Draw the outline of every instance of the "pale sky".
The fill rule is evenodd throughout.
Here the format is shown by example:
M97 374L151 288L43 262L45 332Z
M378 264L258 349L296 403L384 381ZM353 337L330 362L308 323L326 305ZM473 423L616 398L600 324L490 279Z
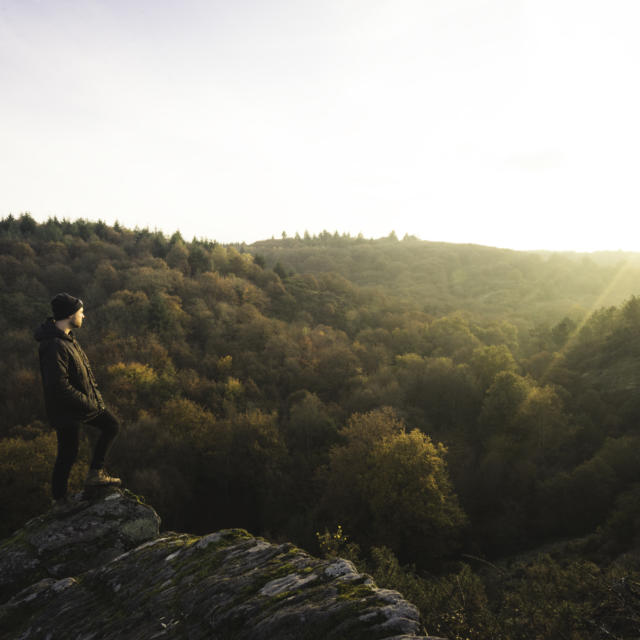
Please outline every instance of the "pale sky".
M28 211L37 219L80 217L154 229L229 242L251 242L280 235L327 230L376 237L408 233L426 240L474 243L519 249L640 250L640 81L639 0L216 0L0 0L0 217Z

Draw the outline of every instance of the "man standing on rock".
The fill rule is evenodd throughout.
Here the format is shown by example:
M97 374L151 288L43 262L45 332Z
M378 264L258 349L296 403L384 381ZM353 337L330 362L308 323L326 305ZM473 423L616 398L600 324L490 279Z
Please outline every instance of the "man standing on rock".
M47 415L50 423L57 433L58 450L52 477L52 493L56 506L64 506L67 501L67 488L69 475L78 453L80 427L85 424L98 428L100 435L94 450L85 486L121 485L120 479L108 475L103 468L106 456L119 430L118 420L105 406L86 355L73 335L72 329L81 328L84 317L83 301L66 293L60 293L51 300L53 316L47 319L34 333L39 345L40 364Z

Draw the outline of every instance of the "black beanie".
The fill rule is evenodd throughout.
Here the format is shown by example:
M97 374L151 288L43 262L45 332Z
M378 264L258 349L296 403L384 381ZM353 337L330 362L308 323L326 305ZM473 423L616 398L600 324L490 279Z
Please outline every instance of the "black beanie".
M52 309L55 321L67 318L75 313L84 306L82 300L81 300L63 292L58 294L52 299L51 304Z

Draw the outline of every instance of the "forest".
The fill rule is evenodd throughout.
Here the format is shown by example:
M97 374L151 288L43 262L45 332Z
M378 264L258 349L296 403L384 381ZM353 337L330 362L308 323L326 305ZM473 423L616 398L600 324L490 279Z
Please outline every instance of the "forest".
M225 527L242 527L273 540L289 540L315 554L347 556L384 586L398 589L419 606L428 633L452 639L635 638L640 636L640 307L640 255L623 253L582 254L509 251L487 247L427 242L410 236L369 239L327 232L232 245L85 220L37 222L28 214L0 219L0 534L2 538L50 506L49 486L57 440L45 417L34 330L50 313L50 299L61 290L84 299L86 320L76 334L88 355L106 401L123 423L107 467L160 512L164 528L201 534ZM88 429L71 483L79 491L86 472L92 434Z

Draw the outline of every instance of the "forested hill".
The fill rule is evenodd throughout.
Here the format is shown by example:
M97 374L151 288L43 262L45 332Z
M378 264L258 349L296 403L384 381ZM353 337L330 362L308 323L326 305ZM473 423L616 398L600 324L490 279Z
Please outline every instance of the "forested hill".
M611 584L640 584L640 434L640 307L637 257L538 254L387 238L375 241L331 236L232 246L81 220L37 222L27 215L0 221L0 536L46 508L56 440L45 420L33 329L50 313L49 300L65 290L85 300L86 322L77 333L91 360L106 401L122 419L123 428L111 455L110 469L156 506L168 528L199 533L232 526L296 543L314 552L350 556L382 585L400 589L429 616L427 628L449 638L638 637L639 611L627 611ZM85 442L72 481L78 486L86 469L89 448ZM541 545L559 552L536 556Z
M246 248L267 265L283 273L310 274L337 273L359 287L380 288L403 306L438 314L467 310L485 317L508 317L515 321L554 323L567 314L574 318L597 307L618 304L638 291L637 285L640 274L640 254L617 252L581 253L524 252L474 245L464 245L422 241L408 235L400 242L394 234L375 240L324 233L318 235L257 242Z

